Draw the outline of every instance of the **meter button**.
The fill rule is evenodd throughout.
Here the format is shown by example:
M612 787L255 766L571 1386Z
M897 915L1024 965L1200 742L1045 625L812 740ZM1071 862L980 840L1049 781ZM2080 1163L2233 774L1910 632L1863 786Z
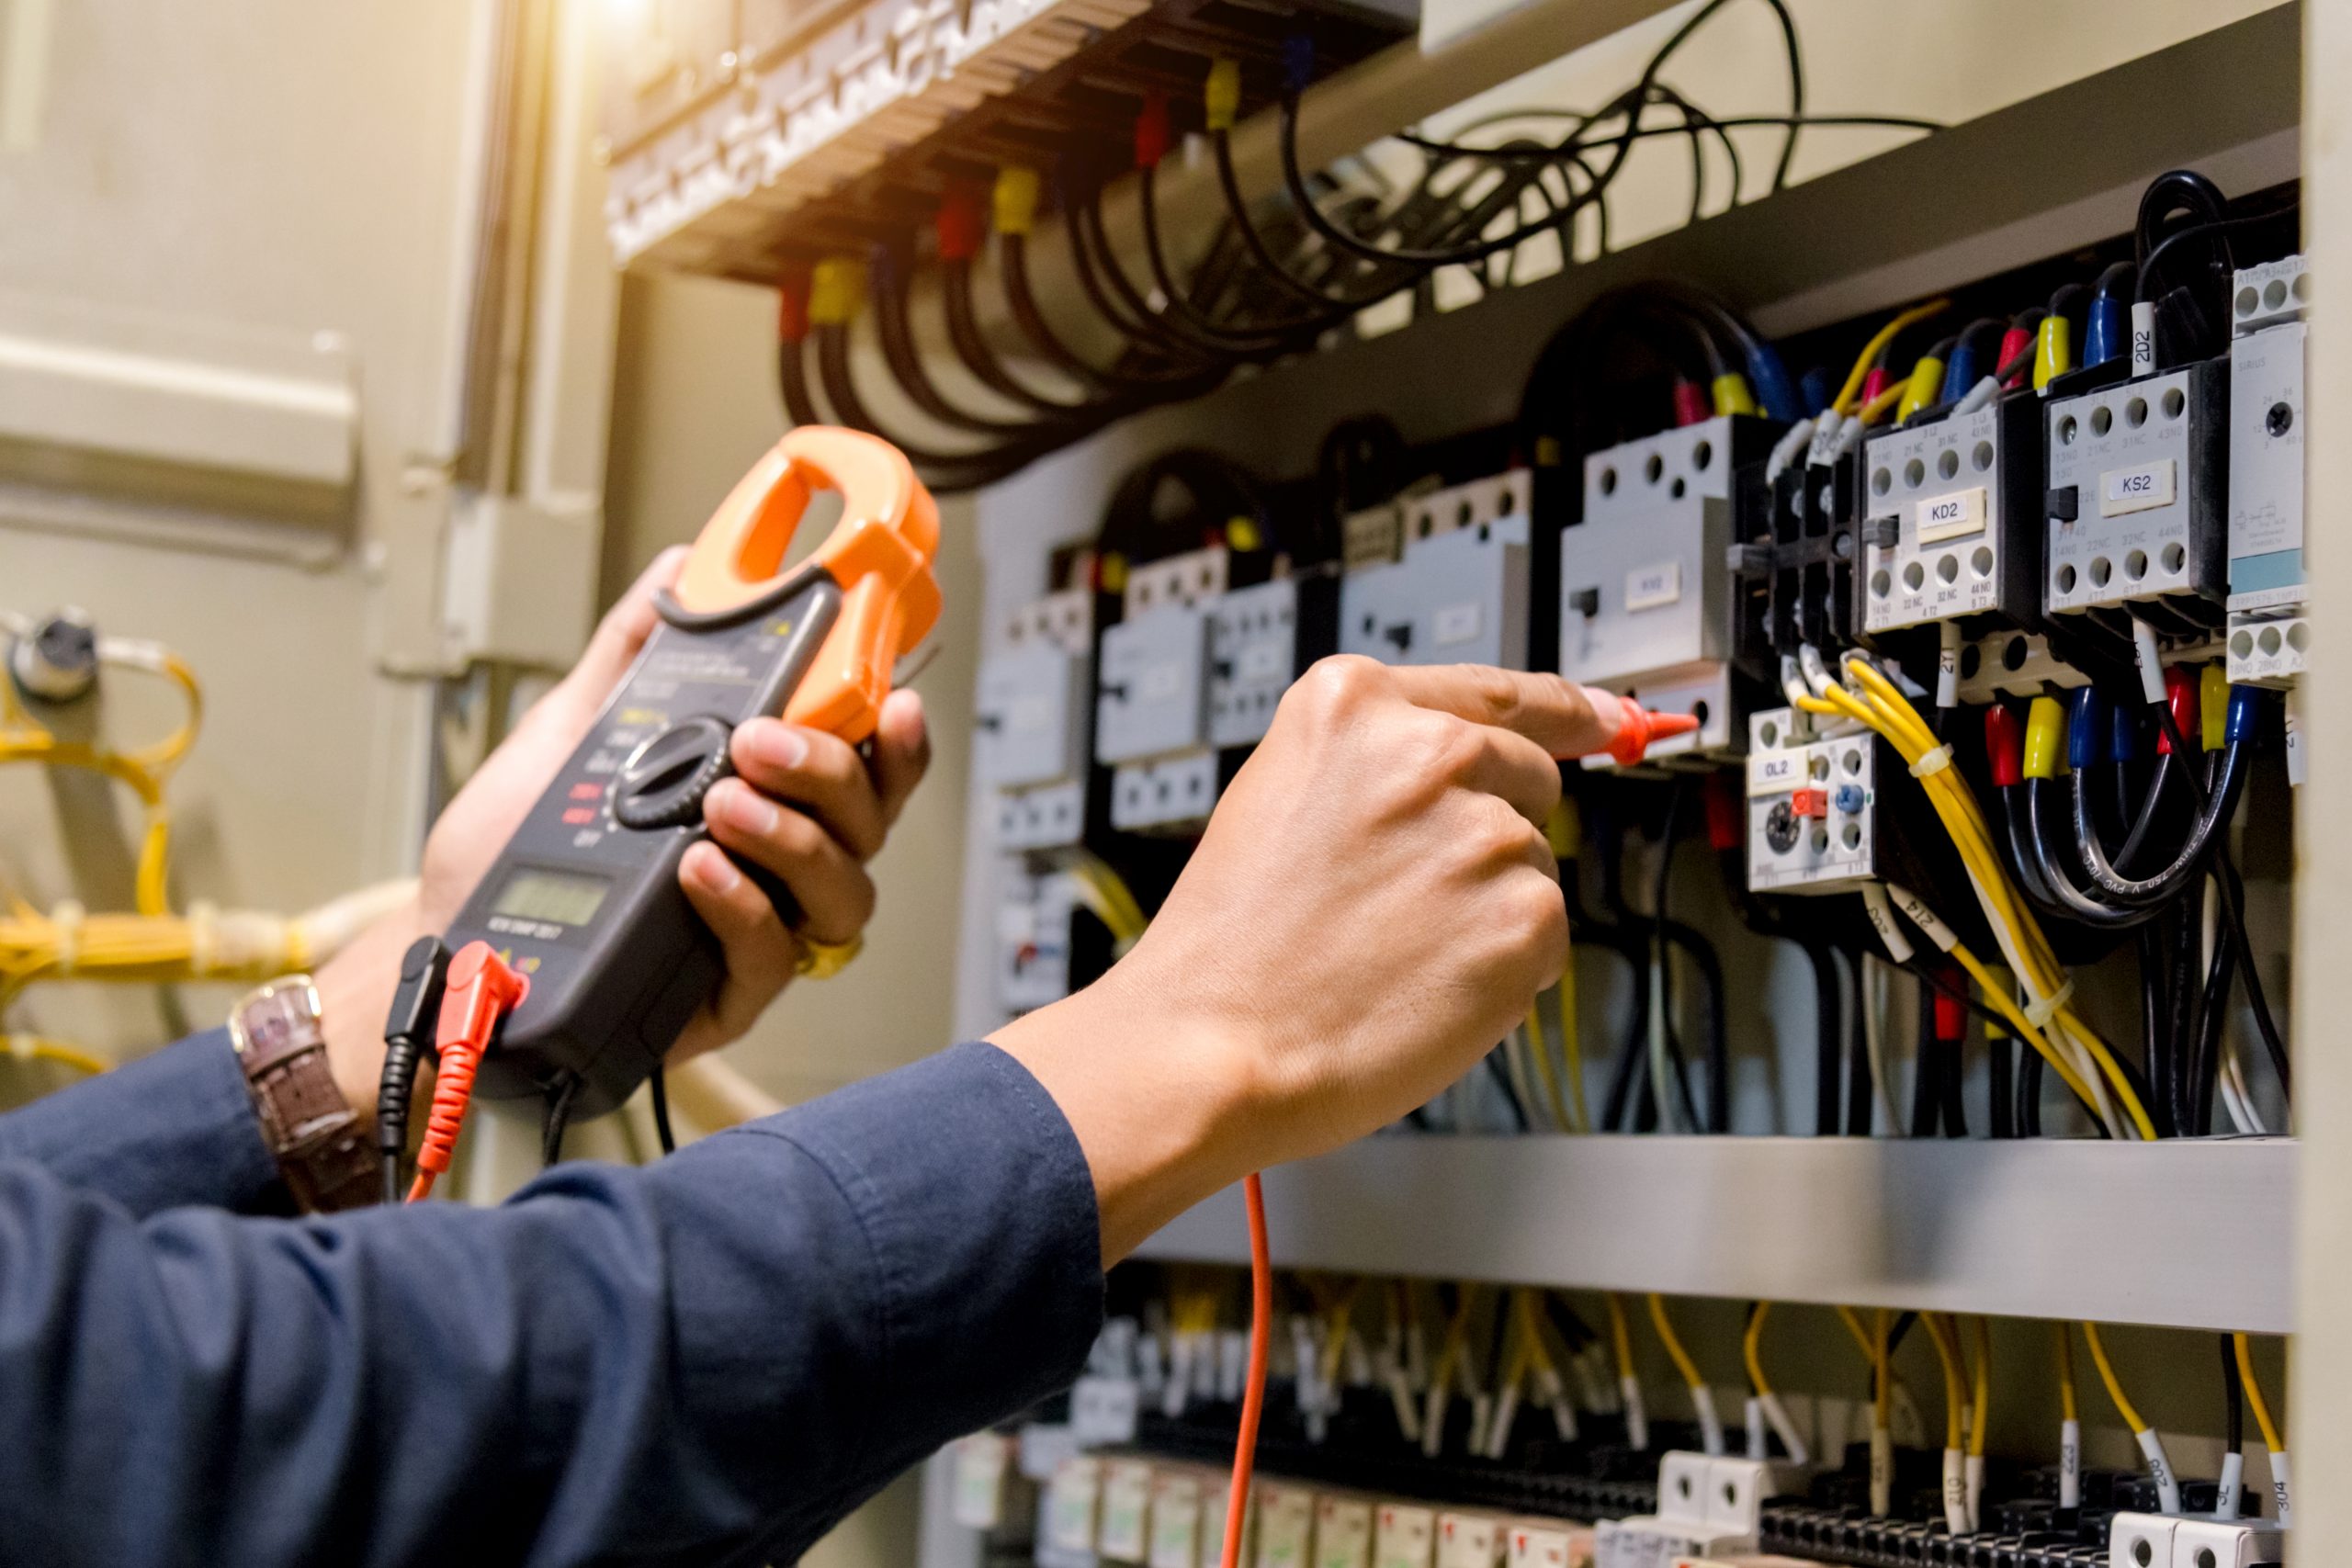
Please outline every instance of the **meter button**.
M730 772L728 754L730 727L715 717L698 716L660 732L640 744L621 766L614 789L614 817L622 826L641 829L665 829L697 821L707 788Z

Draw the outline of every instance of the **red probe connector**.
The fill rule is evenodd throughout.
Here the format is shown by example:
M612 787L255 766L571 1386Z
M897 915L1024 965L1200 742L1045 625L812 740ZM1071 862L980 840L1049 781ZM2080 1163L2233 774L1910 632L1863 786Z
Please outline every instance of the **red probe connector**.
M500 1021L522 1003L530 991L528 979L503 961L486 942L475 941L463 947L449 963L436 1034L438 1059L431 1111L416 1161L417 1174L407 1199L413 1203L428 1196L438 1174L447 1170L468 1107L480 1061Z

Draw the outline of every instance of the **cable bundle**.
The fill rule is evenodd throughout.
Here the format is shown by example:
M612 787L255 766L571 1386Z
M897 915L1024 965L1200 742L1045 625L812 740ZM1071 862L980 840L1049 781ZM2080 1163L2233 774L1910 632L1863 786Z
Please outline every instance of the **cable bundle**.
M1784 130L1770 188L1786 185L1802 128L1820 125L1935 130L1931 122L1898 117L1807 116L1797 31L1782 0L1769 0L1784 37L1790 113L1717 119L1659 80L1669 59L1730 0L1709 0L1652 57L1634 84L1593 112L1541 110L1489 116L1466 129L1472 134L1529 122L1566 121L1557 137L1513 136L1493 146L1402 136L1421 164L1410 181L1368 188L1302 169L1296 147L1300 96L1319 64L1313 38L1293 35L1278 61L1215 59L1189 124L1206 135L1225 209L1222 222L1190 270L1180 265L1160 223L1157 173L1180 130L1170 100L1157 85L1140 91L1128 164L1136 178L1144 276L1130 273L1105 226L1101 161L1074 155L1054 182L1073 272L1089 314L1120 346L1107 360L1082 352L1038 309L1028 254L1046 182L1031 165L999 167L992 188L952 187L936 209L931 248L949 346L963 376L985 390L981 407L952 398L924 363L909 312L922 243L905 231L860 255L831 255L782 279L778 380L793 423L841 423L883 435L906 450L935 491L978 489L1132 412L1210 390L1236 368L1306 351L1363 310L1456 266L1480 289L1508 285L1519 246L1549 233L1573 261L1576 222L1589 209L1606 250L1609 195L1641 140L1687 137L1692 152L1694 221L1707 208L1706 148L1711 138L1731 166L1730 203L1740 200L1743 171L1732 128L1773 126ZM1710 347L1704 384L1717 411L1798 415L1797 393L1766 344L1741 330L1734 361ZM1229 133L1250 98L1278 103L1284 201L1262 219L1235 167ZM886 428L853 372L852 331L865 315L901 400L929 423L969 442L938 446ZM1021 343L1022 371L979 326L976 275L991 225L998 237L996 280Z

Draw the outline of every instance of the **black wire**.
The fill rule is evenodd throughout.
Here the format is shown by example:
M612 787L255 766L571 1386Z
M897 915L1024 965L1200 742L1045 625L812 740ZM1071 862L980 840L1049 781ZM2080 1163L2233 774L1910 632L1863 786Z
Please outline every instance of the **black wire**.
M778 383L788 423L794 426L807 426L827 423L817 408L808 383L805 362L805 339L779 339L777 351Z
M2233 942L2216 941L2199 1013L2196 1042L2190 1069L2192 1100L2190 1122L2182 1131L2188 1135L2201 1136L2211 1132L2212 1102L2215 1097L2223 1040L2229 1018L2229 1002L2235 973L2236 949Z
M1933 1137L1939 1130L1941 1105L1939 1079L1935 992L1947 987L1930 982L1927 966L1923 964L1916 970L1922 982L1917 991L1915 1023L1916 1043L1912 1091L1910 1135L1914 1137Z
M2020 1051L2017 1086L2017 1127L2020 1137L2038 1137L2042 1130L2041 1111L2041 1090L2045 1069L2044 1061L2039 1052L2024 1046Z
M1844 1022L1846 1059L1846 1134L1866 1137L1871 1134L1874 1100L1873 1066L1868 1050L1867 1032L1868 998L1863 956L1858 953L1844 953L1840 954L1848 970L1847 1008Z
M2142 1063L2151 1081L2167 1087L2172 1081L2172 1048L2175 1021L2171 1017L2165 986L2169 969L2167 948L2161 921L2153 921L2139 928L2137 938L2141 1009ZM2150 1109L2159 1136L2174 1136L2171 1097L2168 1092L2158 1095Z
M664 1065L657 1062L650 1077L650 1105L660 1147L663 1155L674 1153L676 1146L669 1109Z
M2017 1041L2004 1029L1988 1030L1985 1042L1988 1074L1989 1131L1994 1139L2014 1139L2018 1135L2015 1091Z
M1924 986L1949 997L1993 1028L2008 1032L2010 1024L1973 995L1965 986L1954 984L1918 958L1902 966L1917 977ZM2040 1098L2044 1059L2029 1046L2024 1051L2018 1086L2020 1131L2029 1137L2041 1133ZM2102 1137L2109 1135L2094 1104L2078 1095L2076 1099ZM2118 1057L2118 1066L2128 1082L2137 1083L2137 1076L2127 1060ZM1935 1127L1931 1119L1927 1134L1917 1135L1932 1135ZM1930 1038L1934 1030L1930 1021L1927 1032Z
M560 1159L562 1143L575 1100L582 1081L577 1074L565 1073L549 1096L546 1108L542 1136L542 1167L554 1165Z
M1094 409L1087 403L1073 404L1038 393L1012 376L996 356L978 329L971 288L971 263L967 259L944 264L943 296L951 345L958 360L981 384L1008 400L1035 410L1050 420L1059 420L1074 435L1096 423L1085 417Z
M2222 1371L2225 1404L2225 1453L2234 1455L2242 1451L2245 1441L2245 1407L2243 1381L2235 1352L2234 1337L2227 1332L2217 1336ZM2240 1498L2221 1498L2220 1502L2225 1517L2235 1517Z
M892 257L879 267L881 287L874 291L876 333L887 366L909 400L924 414L951 427L978 434L1021 439L1035 438L1042 427L1032 419L1003 419L975 414L950 402L931 378L917 350L908 317L909 289L907 268Z
M2238 953L2249 1001L2255 1011L2258 1029L2285 1097L2291 1102L2291 1063L2284 1042L2270 1013L2243 914L2243 888L2229 852L2226 830L2217 836L2212 858L2221 892L2224 920ZM2186 756L2190 753L2168 705L2153 705L2176 753ZM2192 799L2201 813L2206 804L2202 783L2192 767L2178 770L2190 789Z
M1838 979L1835 952L1824 942L1798 939L1813 970L1816 1010L1816 1099L1815 1134L1833 1137L1840 1131L1843 987Z

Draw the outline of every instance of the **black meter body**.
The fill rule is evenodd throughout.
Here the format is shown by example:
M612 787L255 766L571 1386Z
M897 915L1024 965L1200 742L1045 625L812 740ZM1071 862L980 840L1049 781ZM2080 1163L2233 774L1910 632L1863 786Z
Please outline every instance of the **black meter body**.
M719 943L694 912L678 881L682 856L705 837L703 797L730 770L728 749L735 727L755 716L783 715L863 740L888 690L888 664L929 629L938 604L928 566L936 537L935 510L899 455L881 443L843 431L797 429L748 478L705 531L675 592L658 596L659 621L639 656L551 784L534 805L445 935L451 949L481 939L529 978L529 992L481 1064L476 1092L494 1098L541 1097L574 1077L573 1115L591 1116L616 1107L647 1078L722 976ZM825 547L791 571L746 583L743 574L772 568L818 480L844 493L843 516ZM774 877L745 865L791 926L798 913Z

